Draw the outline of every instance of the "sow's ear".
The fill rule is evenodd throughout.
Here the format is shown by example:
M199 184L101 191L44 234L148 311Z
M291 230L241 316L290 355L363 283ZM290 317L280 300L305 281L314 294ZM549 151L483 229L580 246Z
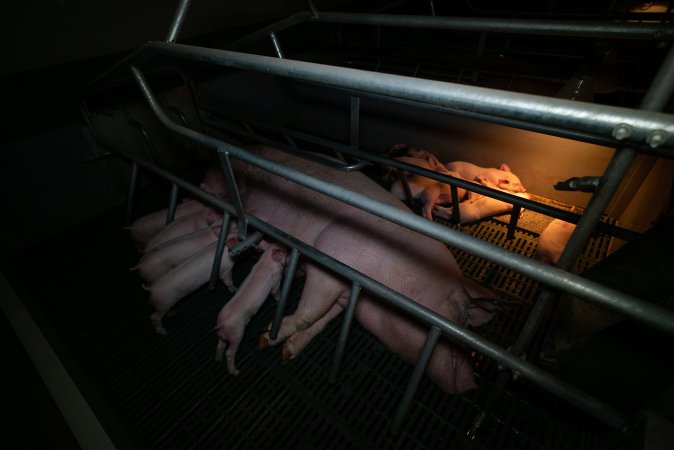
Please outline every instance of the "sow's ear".
M508 172L512 172L511 171L509 167L506 163L501 163L501 164L499 168L500 170Z
M471 280L465 279L462 283L462 288L466 298L461 308L465 318L465 325L478 326L488 322L493 318L496 313L503 310L503 305L495 294L482 286Z

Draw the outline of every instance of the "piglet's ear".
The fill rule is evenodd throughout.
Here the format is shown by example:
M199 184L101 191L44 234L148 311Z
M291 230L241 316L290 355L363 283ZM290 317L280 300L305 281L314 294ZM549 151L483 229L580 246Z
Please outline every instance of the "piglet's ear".
M510 168L509 167L506 163L501 163L499 169L504 171L511 172Z

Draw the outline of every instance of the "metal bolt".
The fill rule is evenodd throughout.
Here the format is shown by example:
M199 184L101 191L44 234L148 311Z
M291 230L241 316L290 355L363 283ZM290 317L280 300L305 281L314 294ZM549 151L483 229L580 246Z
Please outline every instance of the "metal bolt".
M612 132L613 137L618 140L623 140L628 138L632 134L633 130L632 126L628 124L623 123L615 126Z
M654 130L649 133L646 137L646 141L648 145L652 148L656 148L663 144L667 140L668 136L667 132L663 130Z

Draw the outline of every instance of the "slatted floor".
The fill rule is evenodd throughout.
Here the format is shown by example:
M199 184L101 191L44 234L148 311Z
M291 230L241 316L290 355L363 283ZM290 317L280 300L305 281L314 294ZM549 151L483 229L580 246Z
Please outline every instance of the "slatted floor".
M255 348L258 335L271 319L274 305L269 300L249 325L237 359L240 375L229 376L223 364L213 362L216 340L213 331L216 314L230 295L222 286L211 292L204 288L178 303L174 316L165 320L169 336L156 336L149 322L150 307L136 274L127 270L139 258L119 222L123 214L118 212L90 222L24 252L17 261L26 284L59 331L63 334L128 434L143 449L273 448L277 449L384 448L453 448L461 443L461 437L477 414L495 375L495 368L476 356L478 381L484 388L459 396L446 395L424 378L399 435L390 434L390 422L412 368L402 362L357 324L352 329L338 385L327 383L339 327L336 321L298 358L282 366L278 347L260 351ZM486 420L477 448L494 449L583 449L595 444L600 428L580 412L524 381L512 384ZM521 306L479 330L503 346L514 339L535 296L537 286L531 281L500 268L492 268L472 256L456 252L457 260L469 276L479 279L492 278L492 287L501 295L517 299ZM488 221L461 229L523 254L530 254L535 248L536 235L520 231L512 241L504 240L505 226L497 221ZM31 282L31 262L40 254L53 269L40 274L40 283ZM235 280L239 284L254 262L249 260L236 265ZM300 281L294 285L295 295L301 291Z

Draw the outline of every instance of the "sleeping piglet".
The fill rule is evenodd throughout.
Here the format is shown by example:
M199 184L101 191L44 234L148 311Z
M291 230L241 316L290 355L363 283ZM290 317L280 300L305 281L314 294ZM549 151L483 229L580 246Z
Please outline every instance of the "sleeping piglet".
M498 169L494 168L484 168L469 162L461 161L456 161L445 164L445 166L448 170L459 173L461 177L467 180L476 180L477 177L484 177L491 183L497 186L499 189L515 193L524 192L526 191L520 180L516 175L512 173L508 165L503 162Z
M283 270L285 266L287 253L286 249L277 244L270 244L261 256L234 296L222 309L218 316L216 330L218 341L215 358L216 362L222 360L225 353L228 372L234 375L239 374L235 364L235 357L246 326L250 320L257 312L272 291L280 285Z
M470 200L466 201L460 203L459 208L460 215L459 222L460 224L470 223L488 217L512 211L514 205L481 194L471 193ZM436 205L434 211L436 215L448 219L452 219L453 207L446 208ZM491 183L486 177L479 176L474 180L478 183L493 189L504 190ZM526 193L520 192L513 195L528 199L532 196Z
M151 316L151 320L158 334L167 334L162 322L163 316L182 298L196 290L209 281L216 252L217 242L213 242L166 273L151 285L143 285L144 289L150 292L150 302L156 310ZM226 247L220 262L219 277L232 293L237 289L233 286L232 273L231 273L234 263Z

